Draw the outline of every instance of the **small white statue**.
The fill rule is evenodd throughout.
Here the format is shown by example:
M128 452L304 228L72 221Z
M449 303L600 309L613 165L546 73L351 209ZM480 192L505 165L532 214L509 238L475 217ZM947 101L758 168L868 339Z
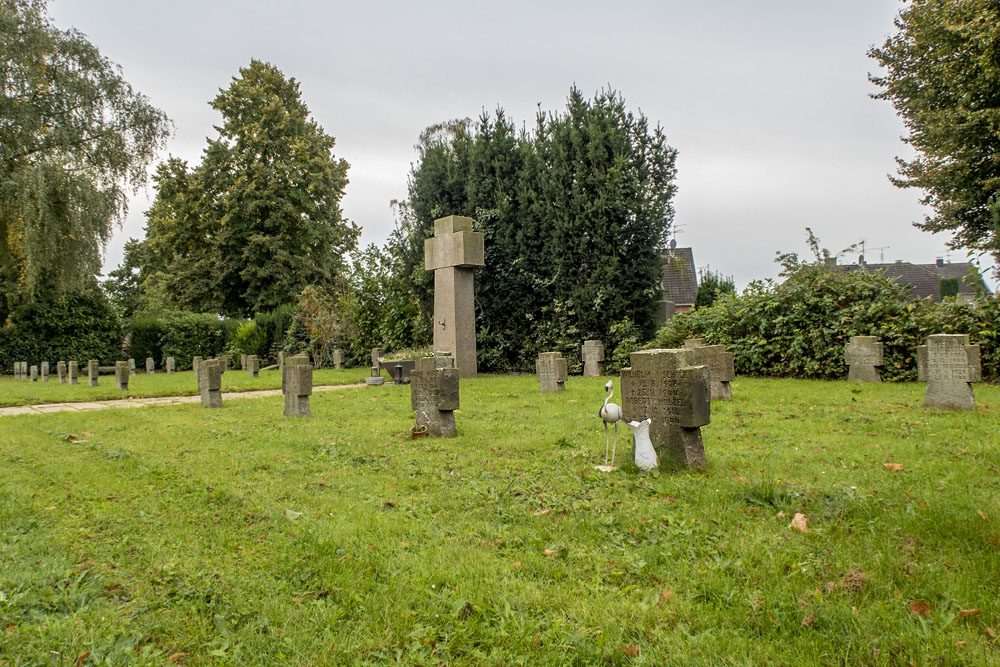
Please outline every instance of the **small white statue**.
M636 466L643 471L647 471L658 467L658 461L656 452L652 444L649 434L649 428L652 420L649 418L641 422L632 421L627 423L633 434L635 462Z

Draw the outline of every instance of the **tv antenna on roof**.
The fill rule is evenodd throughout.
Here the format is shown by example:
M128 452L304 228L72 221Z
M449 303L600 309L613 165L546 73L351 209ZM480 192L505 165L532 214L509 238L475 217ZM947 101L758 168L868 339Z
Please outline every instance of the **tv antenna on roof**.
M861 248L861 255L859 258L859 264L863 264L865 256L866 250L866 240L861 240L859 244ZM884 246L880 247L873 247L869 249L876 250L880 251L880 263L884 263L884 250L890 248L890 246Z

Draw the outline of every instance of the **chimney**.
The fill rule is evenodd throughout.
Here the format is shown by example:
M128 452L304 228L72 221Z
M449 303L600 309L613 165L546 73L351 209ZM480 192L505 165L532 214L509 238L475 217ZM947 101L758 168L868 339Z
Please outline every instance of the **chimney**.
M944 259L942 258L937 258L936 261L936 266L940 267L944 266Z

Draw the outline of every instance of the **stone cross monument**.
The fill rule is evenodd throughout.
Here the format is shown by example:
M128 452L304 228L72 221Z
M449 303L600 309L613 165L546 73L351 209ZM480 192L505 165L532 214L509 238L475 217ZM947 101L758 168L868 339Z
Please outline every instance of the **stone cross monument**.
M78 362L74 361L70 361L67 366L68 378L69 384L74 385L78 384L79 367Z
M724 345L705 345L703 339L696 338L685 340L684 349L694 352L693 365L705 365L709 371L710 393L711 400L731 400L732 396L730 382L735 379L734 362L734 355L728 351Z
M202 406L208 408L222 408L221 385L222 371L220 362L216 359L200 360L197 375L197 379Z
M849 367L848 381L857 382L880 382L880 376L877 367L883 365L883 344L879 342L876 336L852 336L845 348L845 362Z
M170 375L174 374L176 366L176 362L174 357L167 357L165 362L165 366L166 374Z
M622 409L625 422L651 420L649 435L660 461L670 461L681 468L700 468L707 465L700 427L709 424L711 407L708 367L695 364L694 350L672 349L655 349L631 353L631 367L621 371Z
M246 369L249 377L258 377L260 367L258 355L247 355L246 362Z
M57 371L58 383L62 384L66 383L66 361L58 361L56 367Z
M599 377L602 372L602 363L605 359L605 350L603 342L599 340L586 340L581 348L581 351L584 365L583 374L584 377Z
M145 364L146 369L146 373L149 377L155 375L155 362L153 358L147 358Z
M128 358L128 364L129 374L133 377L136 373L136 369L135 362L134 358Z
M30 381L34 382L38 381L39 374L39 370L37 365L31 365L29 369L29 373Z
M89 360L87 366L89 386L94 387L98 386L99 372L99 365L97 360Z
M40 365L40 377L42 382L47 382L49 374L49 362L43 361Z
M565 383L568 377L567 360L562 357L560 352L544 352L539 354L536 363L536 375L541 386L540 393L556 393L565 391Z
M344 359L344 349L335 349L333 352L333 364L335 369L343 369Z
M20 380L21 378L20 367L20 362L14 362L13 366L14 370L14 379L16 380Z
M116 388L121 391L127 391L131 372L129 364L123 361L117 361L115 364L115 374Z
M417 359L410 373L411 401L411 409L415 410L415 426L427 426L429 436L442 437L454 437L457 433L454 410L459 409L459 371L454 367L452 358L444 355Z
M968 335L958 334L938 334L929 336L926 345L917 347L918 371L918 381L927 381L927 387L925 392L924 407L964 410L975 409L975 401L971 383L981 381L980 345L970 345Z
M309 362L308 355L291 355L284 359L284 367L282 371L282 391L284 395L284 417L311 417L309 398L312 392L312 381L313 367Z
M435 236L425 240L425 269L434 271L435 280L434 297L434 350L450 353L462 377L477 377L473 267L485 265L483 233L472 231L474 221L470 218L459 216L449 216L435 220Z

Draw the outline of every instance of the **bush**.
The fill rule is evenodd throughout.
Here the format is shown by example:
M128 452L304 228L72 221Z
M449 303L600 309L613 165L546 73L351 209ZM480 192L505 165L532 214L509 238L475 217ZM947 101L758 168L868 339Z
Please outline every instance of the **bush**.
M214 357L224 353L226 346L226 325L216 314L199 314L180 311L175 311L164 314L164 328L161 340L161 350L163 358L174 356L178 370L190 369L193 356Z
M982 297L975 301L961 301L952 298L939 302L909 300L906 289L884 275L830 271L816 265L803 266L780 285L769 281L751 283L741 296L722 296L713 306L675 315L648 347L679 347L687 337L703 337L708 344L725 344L733 354L737 373L746 375L836 379L845 377L844 347L852 335L876 335L884 345L884 364L880 370L883 380L916 380L915 347L925 343L927 335L938 333L964 333L981 346L983 378L992 382L1000 378L1000 300Z
M162 342L166 326L165 321L159 316L138 314L132 320L129 346L127 351L127 355L138 360L143 360L149 357L153 358L158 368L163 368L164 358L162 351Z
M228 349L231 355L236 355L237 359L241 355L257 355L261 360L267 357L269 349L266 332L256 322L252 321L239 322L234 332L229 338Z
M261 358L262 364L265 358L271 362L276 361L277 355L281 350L284 343L286 333L294 318L294 305L284 305L270 312L256 314L254 318L255 325L261 330L266 341L263 346L264 352L257 355Z

